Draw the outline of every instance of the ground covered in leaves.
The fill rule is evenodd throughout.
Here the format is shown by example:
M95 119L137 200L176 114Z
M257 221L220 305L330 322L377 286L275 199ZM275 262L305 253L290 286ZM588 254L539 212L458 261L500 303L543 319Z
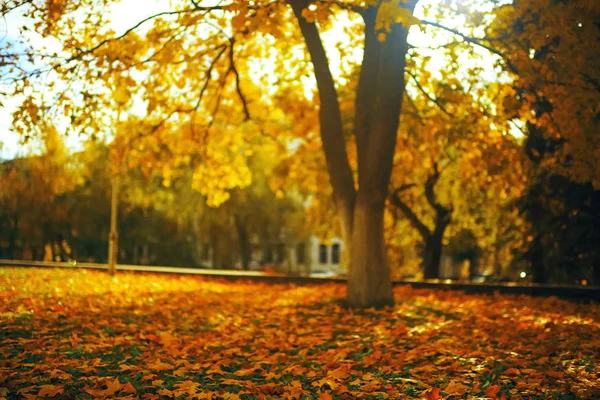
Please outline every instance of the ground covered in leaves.
M600 306L569 303L556 299L496 295L490 296L397 287L395 308L352 311L343 307L344 286L340 285L299 286L225 282L190 276L120 273L113 279L103 272L72 269L6 268L0 268L0 398L137 398L264 399L445 398L546 398L567 399L600 397Z

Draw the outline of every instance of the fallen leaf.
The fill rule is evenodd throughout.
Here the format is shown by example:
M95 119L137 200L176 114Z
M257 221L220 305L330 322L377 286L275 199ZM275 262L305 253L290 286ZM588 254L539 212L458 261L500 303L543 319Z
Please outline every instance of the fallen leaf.
M133 393L133 394L137 393L137 391L133 385L132 386L131 382L129 382L122 387L121 388L121 393Z
M59 394L63 394L64 392L64 386L62 385L42 385L37 395L37 396L42 397L47 397L45 396L53 397Z
M458 382L454 381L452 381L444 390L444 392L450 395L456 395L461 396L467 392L468 387Z
M512 376L516 376L520 375L520 371L518 369L514 368L509 368L502 373L504 375Z
M440 389L436 387L429 390L425 393L427 400L435 400L442 399L442 397L440 394Z
M500 390L500 386L496 385L491 385L485 390L484 394L489 397L495 398L499 392Z

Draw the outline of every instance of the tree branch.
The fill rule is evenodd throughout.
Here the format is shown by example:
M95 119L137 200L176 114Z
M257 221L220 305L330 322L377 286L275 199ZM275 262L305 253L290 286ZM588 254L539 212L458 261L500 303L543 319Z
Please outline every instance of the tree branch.
M230 42L231 44L229 48L229 54L230 66L229 71L234 73L236 90L242 104L246 120L249 120L251 118L247 102L245 97L241 89L239 73L235 65L234 60L234 53L233 49L234 43L234 39L231 39Z
M333 4L343 9L351 11L356 13L362 16L364 16L365 8L362 7L354 4L345 3L341 1L328 1L325 3L332 4Z
M429 229L412 210L408 205L401 200L399 193L403 190L400 188L391 193L389 198L392 205L399 209L406 217L414 228L419 232L422 237L424 242L426 242L431 238L432 233Z
M441 174L438 168L437 161L434 165L434 173L430 175L426 181L425 186L425 195L427 200L430 205L436 212L437 216L443 216L448 214L451 212L451 208L447 208L440 204L437 200L434 189L436 184L440 178Z
M338 207L343 207L342 213L347 214L354 208L356 193L353 174L349 161L343 131L343 126L338 96L330 69L328 59L315 22L310 23L302 16L302 12L310 3L306 0L288 0L296 18L308 49L314 69L320 100L319 116L320 130L327 166L334 193L334 197Z
M491 47L481 42L486 39L481 39L473 38L462 33L457 30L453 29L432 21L421 20L422 23L428 25L447 31L453 34L462 38L466 42L476 45L485 49L492 53L497 55L501 57L506 63L509 68L513 73L518 74L518 69L514 65L503 53L498 50Z
M4 17L5 16L12 11L25 5L33 3L33 0L25 0L21 2L15 2L15 4L9 7L5 2L0 9L0 16Z
M177 15L192 12L195 10L187 9L183 9L185 10L159 12L159 13L149 16L143 19L133 26L129 28L122 34L118 36L102 40L98 44L91 48L85 50L81 50L75 55L69 58L67 62L73 61L84 55L92 53L100 48L106 44L110 42L119 40L123 38L132 32L145 23L161 16L170 15Z
M405 69L405 71L413 80L417 86L420 91L431 101L435 104L447 115L453 118L454 118L453 114L449 113L439 102L436 98L432 97L420 84L418 81L417 77L409 71Z

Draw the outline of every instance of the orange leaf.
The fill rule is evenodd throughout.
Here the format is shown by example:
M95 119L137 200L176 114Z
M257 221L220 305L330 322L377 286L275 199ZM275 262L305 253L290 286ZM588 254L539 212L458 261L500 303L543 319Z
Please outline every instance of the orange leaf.
M170 347L173 343L177 343L178 341L179 340L168 332L162 332L161 334L160 332L159 343L160 343L167 347Z
M149 368L155 371L161 371L170 370L174 369L174 366L163 362L157 362L157 363L149 365Z
M433 388L426 392L426 396L427 400L435 400L442 399L442 397L439 392L440 392L439 388L435 387L437 388Z
M444 390L447 394L452 395L462 395L467 392L467 387L464 385L455 381L452 381Z
M121 388L121 392L124 393L137 393L137 391L133 385L132 386L131 382L128 382L126 385Z
M489 397L495 398L499 392L500 391L500 387L497 385L491 385L485 390L484 394Z
M520 375L520 371L518 369L514 368L509 368L503 372L503 375L508 375L515 376Z
M64 389L62 385L42 385L41 387L40 385L40 390L37 395L40 397L50 396L51 397L55 396L64 392Z
M339 368L334 370L328 371L327 376L343 380L348 378L350 374L347 370L347 368L341 367Z
M174 396L174 395L171 390L165 389L160 389L157 394L163 397L173 398Z
M156 335L152 334L150 334L146 336L148 340L155 342L160 343L160 337Z
M328 393L321 393L319 396L318 400L333 400L333 397Z
M122 384L120 383L118 378L115 378L115 379L111 381L109 379L106 383L107 389L103 391L102 392L103 395L108 396L112 395L116 392L121 388Z

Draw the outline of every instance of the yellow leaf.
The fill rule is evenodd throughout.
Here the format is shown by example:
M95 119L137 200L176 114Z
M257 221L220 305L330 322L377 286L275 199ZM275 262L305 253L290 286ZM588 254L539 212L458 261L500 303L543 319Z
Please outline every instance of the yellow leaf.
M130 93L128 88L124 84L120 84L112 93L112 97L119 105L123 105L129 102L130 97Z
M381 32L382 33L379 33L377 37L379 42L384 42L386 39L386 34Z

